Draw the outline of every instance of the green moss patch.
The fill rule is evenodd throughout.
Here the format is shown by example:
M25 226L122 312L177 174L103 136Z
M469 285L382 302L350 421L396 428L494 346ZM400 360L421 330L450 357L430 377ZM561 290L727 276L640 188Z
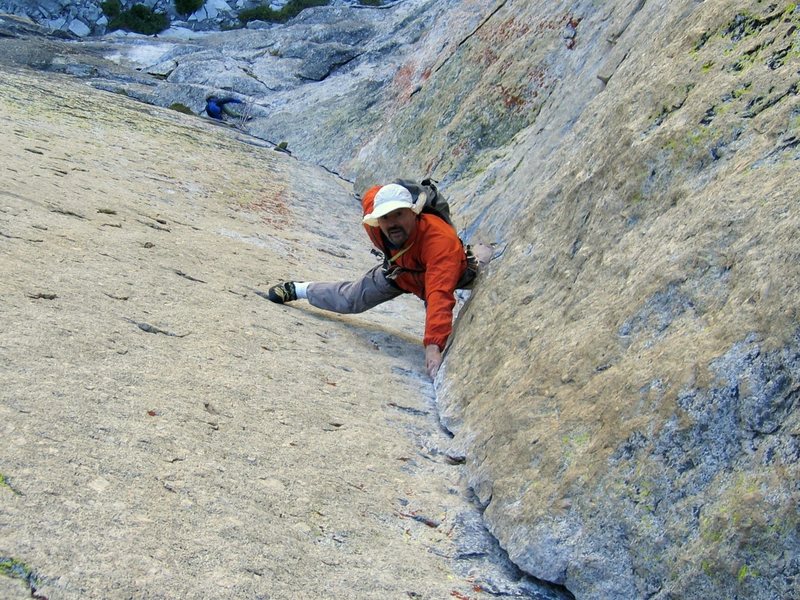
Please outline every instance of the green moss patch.
M176 111L184 114L188 114L193 115L193 111L187 106L184 104L176 102L170 105L169 108Z
M8 490L17 495L21 495L19 491L14 488L4 474L0 473L0 488L4 488Z
M39 578L33 570L25 563L17 559L10 557L6 557L0 556L0 575L14 579L18 579L24 582L30 589L32 593L35 592L36 588L40 585Z

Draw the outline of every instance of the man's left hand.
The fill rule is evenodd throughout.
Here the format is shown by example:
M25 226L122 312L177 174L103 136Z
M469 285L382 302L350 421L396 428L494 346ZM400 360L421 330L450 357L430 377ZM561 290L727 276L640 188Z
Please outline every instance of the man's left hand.
M432 380L435 377L442 362L442 354L439 348L436 344L431 344L425 347L425 353L426 369Z

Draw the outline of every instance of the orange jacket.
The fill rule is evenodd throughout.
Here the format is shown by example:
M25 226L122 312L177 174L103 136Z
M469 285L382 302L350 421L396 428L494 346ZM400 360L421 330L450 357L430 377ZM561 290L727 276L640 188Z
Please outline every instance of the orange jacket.
M442 351L452 331L452 312L455 305L454 293L458 282L464 273L467 265L465 252L462 243L454 229L445 221L434 215L422 213L418 216L416 229L402 249L387 248L379 227L364 226L373 244L388 258L401 254L393 263L403 270L394 281L400 289L414 294L423 300L426 306L426 318L423 342L425 346L435 343ZM362 200L364 215L372 212L374 197L381 186L375 186L366 192Z

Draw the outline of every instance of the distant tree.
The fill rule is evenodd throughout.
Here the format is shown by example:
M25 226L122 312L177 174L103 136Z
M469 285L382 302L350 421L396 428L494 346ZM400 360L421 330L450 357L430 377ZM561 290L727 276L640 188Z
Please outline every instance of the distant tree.
M330 0L292 0L279 10L272 9L267 5L263 5L241 11L238 16L239 20L243 23L258 20L283 23L296 16L306 8L329 5Z
M101 8L103 12L107 17L112 18L117 17L121 12L121 5L120 0L107 0L101 3Z
M195 12L205 4L204 0L175 0L175 4L176 10L178 14L185 15L189 15Z
M163 13L156 13L150 8L142 4L136 4L126 11L120 11L120 0L109 0L103 3L104 13L111 18L108 25L108 31L122 30L149 35L154 35L168 28L170 24L169 17ZM116 9L117 14L113 14Z

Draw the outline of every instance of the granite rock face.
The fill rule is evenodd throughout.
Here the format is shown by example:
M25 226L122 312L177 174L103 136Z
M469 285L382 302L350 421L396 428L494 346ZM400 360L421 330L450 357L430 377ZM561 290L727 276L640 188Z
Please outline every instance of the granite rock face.
M435 175L458 178L450 188L467 233L500 243L503 251L462 313L438 391L445 422L466 450L474 488L486 507L486 519L512 558L527 572L563 584L580 598L787 598L800 596L798 488L798 340L798 239L800 75L800 15L794 3L718 2L529 4L508 4L481 27L495 46L470 38L428 84L432 90L392 133L397 145L373 149L367 159L389 171L390 156L405 155L408 171L425 170L429 160ZM459 97L458 72L476 77L457 108L434 97ZM498 53L498 71L470 69L489 48ZM501 46L499 24L532 32ZM430 138L434 153L419 153L407 139Z
M378 9L332 6L307 9L286 25L248 28L216 34L204 33L186 37L185 32L168 32L155 40L134 36L107 38L90 42L105 56L161 78L146 86L117 80L98 81L96 85L165 107L179 100L197 114L203 112L205 99L210 93L235 96L246 103L249 118L242 126L249 133L276 143L285 141L293 153L352 179L356 175L359 152L372 141L383 139L399 98L402 105L409 94L430 74L428 64L411 70L406 64L419 54L431 61L453 35L468 34L482 13L469 3L451 1L413 0Z
M139 597L181 600L188 598L468 598L489 600L499 595L540 600L569 600L569 593L529 577L514 566L487 530L467 487L463 462L449 460L449 439L436 419L432 382L425 377L421 345L422 303L407 297L360 316L330 315L301 303L278 307L262 297L274 282L300 275L316 279L351 279L374 265L349 183L228 126L92 89L76 78L8 64L20 48L0 36L0 101L6 118L0 121L0 282L0 439L0 598L76 600ZM320 220L320 198L325 198L326 217Z
M356 191L386 178L430 175L442 182L465 240L495 243L496 257L458 317L456 332L436 384L441 421L453 434L454 453L465 456L469 485L484 509L484 520L514 562L528 574L565 586L578 598L742 598L766 600L800 597L800 439L800 327L797 310L800 300L800 211L800 11L795 3L748 0L649 2L641 0L558 2L501 0L494 2L409 0L379 11L333 7L308 10L286 26L202 35L192 38L93 40L84 47L140 69L135 77L93 63L86 76L93 85L164 106L180 101L199 113L206 94L222 90L247 100L252 118L240 127L271 142L286 141L294 155L354 180Z

